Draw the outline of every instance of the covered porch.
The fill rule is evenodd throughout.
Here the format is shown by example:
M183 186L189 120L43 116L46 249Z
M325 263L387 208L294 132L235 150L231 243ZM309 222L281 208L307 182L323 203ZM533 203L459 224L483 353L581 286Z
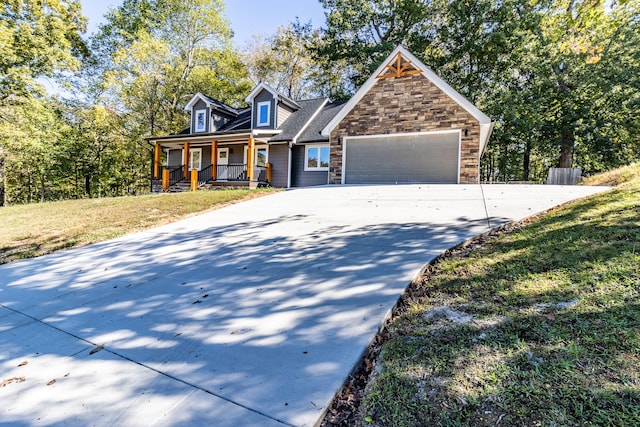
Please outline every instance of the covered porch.
M268 161L268 146L265 139L257 137L250 133L243 134L206 136L181 135L154 139L154 147L152 169L152 192L175 192L220 187L255 187L271 185L272 165Z

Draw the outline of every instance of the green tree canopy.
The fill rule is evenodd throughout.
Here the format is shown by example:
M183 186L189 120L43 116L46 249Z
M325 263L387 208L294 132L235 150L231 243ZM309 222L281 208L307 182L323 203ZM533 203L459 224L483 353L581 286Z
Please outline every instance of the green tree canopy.
M106 15L107 21L93 38L93 45L103 70L102 82L113 105L130 116L131 121L138 130L138 135L163 133L179 131L188 122L182 108L194 93L202 92L232 105L240 103L249 88L249 82L246 69L233 50L229 25L224 16L224 3L220 0L127 0L118 8Z
M640 9L638 0L615 1L591 0L405 0L391 1L355 0L322 0L327 16L327 27L324 32L324 45L317 51L328 58L347 61L351 66L345 77L345 85L353 90L360 85L387 54L398 44L404 44L455 88L498 122L483 161L483 177L488 180L541 180L550 166L570 167L577 166L589 171L597 171L627 163L640 157L640 143L638 139L640 53L638 27Z
M49 0L45 2L34 0L5 0L0 7L0 102L4 102L10 97L21 97L35 93L43 93L42 87L36 80L41 77L54 77L64 72L78 70L81 58L87 54L87 49L81 37L86 28L86 19L81 15L80 0Z

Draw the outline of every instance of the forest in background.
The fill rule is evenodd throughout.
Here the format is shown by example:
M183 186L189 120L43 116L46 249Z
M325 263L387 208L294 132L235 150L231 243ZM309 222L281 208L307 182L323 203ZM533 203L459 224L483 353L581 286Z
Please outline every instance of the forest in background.
M88 35L79 0L3 0L0 10L0 201L3 205L63 199L145 194L149 191L151 148L144 137L181 132L189 123L183 107L197 91L239 108L253 86L263 81L294 99L327 96L334 100L348 99L399 43L406 47L452 86L497 122L480 167L483 182L544 181L549 167L578 167L591 174L640 160L640 0L321 0L327 21L320 29L299 21L275 29L271 37L257 38L245 46L235 46L223 0L127 0L109 11L96 32ZM42 78L54 81L73 96L49 95L43 87Z

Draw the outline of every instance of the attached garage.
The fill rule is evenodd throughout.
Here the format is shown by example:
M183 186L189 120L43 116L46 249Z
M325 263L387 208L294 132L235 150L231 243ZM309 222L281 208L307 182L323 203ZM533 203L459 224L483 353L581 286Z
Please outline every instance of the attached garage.
M478 183L480 179L480 160L493 128L493 121L403 47L399 45L321 131L322 135L330 138L329 184L338 184Z
M455 184L459 182L460 143L461 137L460 130L451 132L423 133L396 135L360 136L344 138L343 157L344 170L343 177L343 184L388 184L423 183L451 183Z

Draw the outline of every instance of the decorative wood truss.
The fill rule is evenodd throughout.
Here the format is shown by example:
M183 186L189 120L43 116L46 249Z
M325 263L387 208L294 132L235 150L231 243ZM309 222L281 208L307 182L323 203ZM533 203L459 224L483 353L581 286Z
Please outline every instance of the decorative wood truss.
M383 70L383 71L375 77L381 79L386 78L390 78L401 77L416 74L422 73L423 70L420 69L414 64L409 60L403 56L401 52L398 52L395 58L386 65Z

